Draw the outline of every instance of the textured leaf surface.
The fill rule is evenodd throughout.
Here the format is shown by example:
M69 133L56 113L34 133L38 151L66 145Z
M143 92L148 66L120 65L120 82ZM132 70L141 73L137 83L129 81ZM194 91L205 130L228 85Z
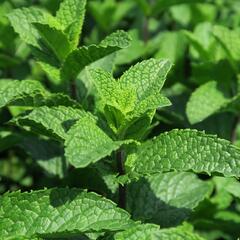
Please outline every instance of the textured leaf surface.
M132 86L128 88L126 88L122 86L120 81L116 81L112 76L111 73L105 71L101 69L90 69L89 71L92 78L93 82L96 87L98 94L104 106L105 105L111 106L119 110L123 113L126 114L134 110L136 99L136 89Z
M198 89L193 92L187 104L187 107L186 112L189 120L191 124L194 124L203 120L215 113L219 111L222 107L228 103L228 98L224 96L224 92L219 89L218 84L216 81L212 81L200 86Z
M1 80L0 89L0 107L2 107L7 105L12 101L18 98L21 98L21 96L25 95L30 95L37 91L40 92L46 92L46 91L39 81L27 80L22 81L16 80Z
M120 79L121 85L125 87L126 88L134 86L134 87L137 91L137 95L138 99L139 102L146 98L147 97L155 93L160 91L166 79L166 77L171 68L172 64L167 60L162 60L151 59L140 62L132 67L122 75Z
M69 37L69 39L72 43L73 47L77 47L82 29L85 13L86 0L64 0L60 5L60 7L56 15L57 19L64 28Z
M53 235L58 234L61 238L61 234L67 233L79 233L106 230L117 230L124 229L127 225L131 223L128 213L121 209L117 208L115 204L109 200L105 199L94 193L88 193L84 191L76 189L66 189L61 188L57 189L53 189L36 191L29 193L12 192L14 193L7 193L0 198L0 220L0 236L3 238L22 236L30 237L38 234Z
M60 105L67 106L76 106L80 107L78 103L70 98L69 96L60 93L56 93L51 94L44 88L40 82L32 80L25 80L21 81L17 80L1 80L0 89L0 108L8 105L23 106L34 106L36 107L44 105L51 106L56 106Z
M158 232L155 234L155 238L159 240L203 240L205 239L196 234L181 228L180 226L179 228L175 228L163 229Z
M142 178L136 182L131 183L128 187L127 194L127 209L135 219L156 223L163 227L175 226L181 222L189 216L194 208L206 197L210 194L212 189L211 185L198 179L195 174L189 173L178 173L170 172L172 173L157 174L146 178Z
M67 160L74 166L78 168L82 168L103 158L111 154L111 152L117 149L121 146L122 142L114 141L97 126L95 122L87 117L81 119L68 131L65 143L65 155Z
M43 134L54 137L58 140L62 140L66 138L66 133L73 124L78 120L88 114L82 110L63 106L53 107L41 106L43 107L36 108L25 116L20 116L14 120L18 125L23 126L29 126L34 131L38 133Z
M90 73L93 82L104 105L113 107L120 111L126 121L126 125L132 120L142 116L142 115L148 111L154 110L159 107L167 106L171 104L169 100L159 93L165 81L167 74L171 67L171 63L166 60L160 60L150 59L137 64L124 73L118 81L113 78L110 73L100 69L90 69Z
M220 112L227 112L225 111L234 112L238 113L240 106L240 95L238 94L232 98L228 97L223 88L215 81L211 81L202 85L197 89L193 92L187 104L186 112L189 120L191 124L194 124L202 121L214 114Z
M136 226L128 229L128 230L115 234L114 237L115 240L126 240L124 239L133 240L139 240L137 239L146 240L197 240L205 240L196 234L184 229L183 227L175 228L163 229L159 229L158 225L148 224L140 224Z
M83 70L85 66L89 65L89 64L98 60L122 48L126 48L129 44L130 40L128 35L126 32L122 31L118 31L114 33L113 33L107 37L102 41L100 45L91 45L87 47L81 47L77 49L70 54L69 55L65 61L61 70L61 77L63 81L68 81L76 78L79 73Z
M37 29L39 34L41 37L41 41L50 49L51 49L60 62L63 61L70 52L71 50L71 45L67 37L64 33L64 32L60 30L50 26L46 24L34 23L35 28Z
M159 226L151 224L140 224L136 226L122 232L120 232L114 235L114 240L126 240L124 239L133 240L139 240L137 239L146 240L153 240L155 239L154 236L159 230Z
M39 43L40 36L36 28L34 27L32 23L43 23L51 25L52 27L56 27L60 28L59 24L57 22L51 15L44 11L40 9L32 7L28 8L25 8L17 9L8 14L8 17L14 29L20 36L22 40L31 45L35 47L37 47L41 49L41 45Z
M191 170L198 173L203 172L208 174L215 173L220 173L226 176L240 176L240 149L236 147L229 142L212 135L208 135L202 132L187 129L183 130L176 130L178 129L158 135L160 136L146 142L139 146L135 153L128 158L127 163L132 171L141 174L151 174L175 170L178 171L187 171Z

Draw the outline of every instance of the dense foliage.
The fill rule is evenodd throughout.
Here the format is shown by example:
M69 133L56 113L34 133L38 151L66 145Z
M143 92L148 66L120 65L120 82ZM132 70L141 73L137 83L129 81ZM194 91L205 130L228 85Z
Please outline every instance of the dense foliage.
M240 2L236 0L128 0L124 1L110 0L0 0L0 206L0 239L53 239L158 240L215 240L220 239L233 240L240 237L240 123Z

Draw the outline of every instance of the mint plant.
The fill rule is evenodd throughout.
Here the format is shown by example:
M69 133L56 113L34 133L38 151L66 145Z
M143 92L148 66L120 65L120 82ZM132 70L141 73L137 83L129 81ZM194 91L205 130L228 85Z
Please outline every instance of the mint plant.
M0 97L0 151L4 157L0 157L0 239L104 239L108 240L139 239L177 239L181 240L236 239L239 235L240 160L238 111L239 100L238 81L239 75L238 30L227 24L222 8L229 12L238 10L229 8L224 0L217 3L190 0L170 1L111 1L63 0L59 3L54 1L40 1L36 3L12 1L0 3L0 12L4 12L4 18L0 17L0 33L6 33L6 29L11 29L8 36L12 42L16 41L15 49L22 45L26 52L22 54L6 51L8 43L0 40L0 58L9 57L6 64L1 64ZM226 24L209 23L218 16ZM25 73L20 75L19 68L22 64L26 65ZM191 20L192 13L197 10L199 16ZM90 14L85 16L87 8ZM162 23L157 21L162 16Z

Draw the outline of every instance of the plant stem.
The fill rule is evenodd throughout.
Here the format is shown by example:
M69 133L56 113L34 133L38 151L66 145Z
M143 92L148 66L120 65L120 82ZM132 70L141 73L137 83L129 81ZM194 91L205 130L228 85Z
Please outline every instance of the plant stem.
M117 151L116 157L117 161L117 166L119 174L119 175L123 175L125 174L124 159L124 154L123 150L119 149L121 150ZM126 185L119 184L119 201L118 203L119 207L120 207L124 209L126 208Z
M75 101L77 98L77 90L75 81L71 81L70 86L71 96Z

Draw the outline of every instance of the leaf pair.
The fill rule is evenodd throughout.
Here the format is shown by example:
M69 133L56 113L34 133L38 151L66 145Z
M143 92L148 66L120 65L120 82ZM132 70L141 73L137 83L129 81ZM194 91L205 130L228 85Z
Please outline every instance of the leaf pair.
M28 8L24 8L15 10L8 15L10 21L16 32L19 33L21 38L29 44L33 46L38 48L44 52L44 46L40 45L43 43L56 54L60 61L73 49L77 47L84 19L86 1L84 0L77 1L73 0L64 0L61 4L59 9L56 14L56 18L45 11L34 7Z
M30 44L33 48L33 52L42 68L48 75L54 84L58 85L74 80L80 72L85 66L106 56L124 47L128 46L130 40L127 34L123 31L118 31L110 35L98 45L92 45L88 47L81 47L77 49L84 19L86 1L82 0L78 1L74 0L64 0L60 5L55 17L40 9L31 7L32 8L24 8L15 10L8 15L11 23L15 30L26 43Z
M54 139L65 143L65 155L68 161L74 166L80 168L85 167L91 163L93 163L111 154L111 152L119 148L125 141L114 141L96 125L96 121L92 115L81 109L63 106L54 106L52 107L42 106L32 110L30 113L26 113L25 115L16 117L12 122L24 128L30 127L31 131L40 134L46 135Z
M112 129L118 136L122 134L130 124L140 118L145 114L149 115L150 121L151 123L152 114L158 107L162 107L170 105L170 101L161 94L160 91L166 79L166 77L171 67L171 63L167 60L160 60L150 59L137 64L124 73L117 81L108 73L100 69L90 69L89 71L93 82L96 87L99 96L101 100L102 111L104 111L109 124Z
M182 227L165 229L160 230L159 226L151 224L143 224L135 223L130 219L130 215L124 210L116 207L114 203L94 193L87 193L86 191L75 189L59 188L57 189L51 189L21 193L19 192L7 193L0 197L0 238L5 239L10 237L20 239L24 237L25 239L42 238L81 236L93 232L97 233L122 231L114 235L113 239L117 240L128 239L136 239L136 237L141 237L141 239L161 239L168 240L179 238L177 239L202 240L199 236Z
M58 93L57 94L48 92L39 81L31 80L24 80L24 81L5 79L0 80L0 108L7 106L24 106L37 107L45 105L46 106L57 106L61 105L66 106L73 106L80 107L80 105L66 95Z
M221 59L226 59L229 63L230 66L221 73L226 75L223 76L215 76L211 80L207 75L207 82L195 90L192 94L188 102L186 112L191 125L202 121L208 117L216 113L221 112L229 111L234 112L238 112L239 108L239 95L237 90L231 98L230 94L225 90L230 87L230 83L228 87L224 86L229 82L233 82L233 77L228 75L225 73L231 69L236 76L239 71L239 67L240 53L238 46L240 42L240 34L235 30L231 30L225 27L221 26L206 26L202 28L203 32L199 31L200 36L204 37L207 31L203 29L208 27L208 39L211 35L212 40L203 46L204 44L200 43L200 39L198 39L191 33L187 32L186 34L191 41L193 46L198 52L201 57L201 60L208 61L217 61ZM218 72L219 71L219 67L217 67ZM210 67L210 63L205 63L208 64ZM203 102L207 100L207 103Z

